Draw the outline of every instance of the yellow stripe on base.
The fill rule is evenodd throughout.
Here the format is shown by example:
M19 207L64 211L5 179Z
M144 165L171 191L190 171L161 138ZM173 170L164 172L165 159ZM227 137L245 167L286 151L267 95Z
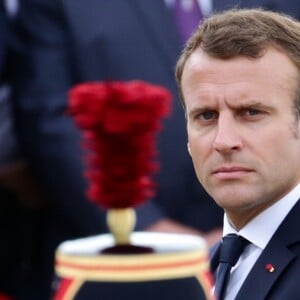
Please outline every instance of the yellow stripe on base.
M194 276L201 273L207 272L208 268L208 261L205 251L191 251L193 252L173 253L162 253L134 255L108 255L88 256L68 255L58 252L56 258L56 273L63 278L84 278L84 280L99 281L142 281L151 280L170 279Z

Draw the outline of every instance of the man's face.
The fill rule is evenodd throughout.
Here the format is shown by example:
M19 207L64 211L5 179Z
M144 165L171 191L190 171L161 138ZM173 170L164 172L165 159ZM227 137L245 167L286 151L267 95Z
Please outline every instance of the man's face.
M278 200L298 183L300 179L300 149L299 126L293 110L293 104L298 77L297 69L285 54L270 47L260 59L250 59L243 57L239 57L227 60L212 58L199 49L192 54L185 66L182 78L182 89L186 107L188 139L188 145L198 179L215 201L224 208L228 216L237 228L244 226L247 222L263 210Z

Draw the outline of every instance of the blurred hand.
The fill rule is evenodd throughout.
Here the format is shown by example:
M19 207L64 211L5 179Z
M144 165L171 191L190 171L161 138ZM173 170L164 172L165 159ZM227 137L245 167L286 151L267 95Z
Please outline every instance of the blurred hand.
M26 162L22 160L0 167L0 185L10 190L16 194L21 204L27 207L36 208L42 208L43 204L41 192L39 187L31 175L29 168Z
M172 220L170 219L162 219L151 225L144 230L148 231L163 232L173 233L186 234L190 234L202 237L206 242L209 248L211 246L221 239L222 235L222 229L220 228L211 230L211 231L205 233L201 232L196 229L191 227Z

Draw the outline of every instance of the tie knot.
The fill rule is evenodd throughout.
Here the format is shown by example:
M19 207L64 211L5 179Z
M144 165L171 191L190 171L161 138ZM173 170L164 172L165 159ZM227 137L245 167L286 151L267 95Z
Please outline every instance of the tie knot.
M222 243L220 251L219 262L223 262L228 263L232 266L234 266L237 262L241 254L246 246L249 242L249 241L240 236L239 236L235 234L229 234L225 236L224 236L222 240Z

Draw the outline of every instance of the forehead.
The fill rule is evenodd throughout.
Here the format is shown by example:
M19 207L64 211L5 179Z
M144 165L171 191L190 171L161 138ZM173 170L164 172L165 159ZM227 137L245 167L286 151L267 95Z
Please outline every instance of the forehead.
M200 48L193 53L187 61L182 74L182 91L185 101L189 100L190 94L197 93L215 94L219 92L227 92L227 90L236 92L238 89L242 93L248 93L252 92L255 93L255 89L261 89L262 91L278 93L289 92L292 96L298 84L298 72L297 68L286 54L274 48L269 47L261 58L254 59L240 56L225 60L212 57L207 54Z

